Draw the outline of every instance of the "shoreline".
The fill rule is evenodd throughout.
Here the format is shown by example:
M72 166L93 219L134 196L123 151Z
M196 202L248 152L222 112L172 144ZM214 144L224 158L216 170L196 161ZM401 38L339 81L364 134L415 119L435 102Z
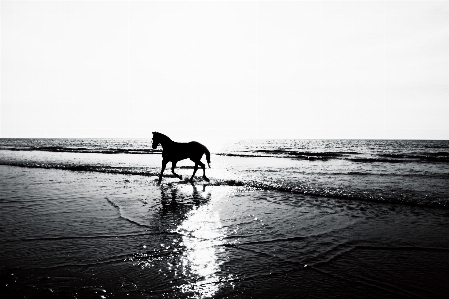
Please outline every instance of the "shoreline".
M406 297L443 298L449 291L449 242L446 237L449 226L447 210L360 201L352 201L275 191L243 190L238 187L175 183L155 186L149 177L126 175L1 166L1 219L0 280L2 289L13 298L31 298L41 293L49 296L78 294L79 299L100 296L117 299L130 293L131 298L166 297L170 298L187 297L205 298L214 297L274 297L291 296L356 298L362 296L370 298L380 297L401 298Z

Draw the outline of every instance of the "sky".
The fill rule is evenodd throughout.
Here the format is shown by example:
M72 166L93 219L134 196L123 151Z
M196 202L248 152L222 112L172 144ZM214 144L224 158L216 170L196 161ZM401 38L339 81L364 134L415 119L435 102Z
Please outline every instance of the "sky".
M1 1L1 68L0 137L32 137L151 138L151 132L158 131L180 141L211 139L282 138L439 139L449 139L449 2L441 1Z

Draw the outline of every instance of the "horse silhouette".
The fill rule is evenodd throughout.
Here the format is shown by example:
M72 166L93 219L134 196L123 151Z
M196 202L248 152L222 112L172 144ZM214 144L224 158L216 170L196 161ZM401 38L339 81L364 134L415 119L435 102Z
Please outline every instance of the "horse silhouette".
M181 180L182 176L176 174L174 170L178 161L189 158L195 163L194 171L190 179L192 182L198 168L198 164L202 167L203 171L203 179L208 182L209 180L205 174L205 165L201 161L203 154L206 154L206 160L210 169L210 152L205 146L198 142L194 141L186 143L181 143L172 141L169 137L161 133L157 132L153 132L152 148L155 150L160 143L162 147L162 167L158 182L159 185L162 179L163 173L165 169L168 162L172 162L172 173Z

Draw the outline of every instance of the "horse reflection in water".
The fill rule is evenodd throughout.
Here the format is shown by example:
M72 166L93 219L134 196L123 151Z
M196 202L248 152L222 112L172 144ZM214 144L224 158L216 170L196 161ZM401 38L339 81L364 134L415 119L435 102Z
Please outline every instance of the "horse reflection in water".
M198 187L192 183L190 184L183 185L179 185L176 187L169 183L168 187L161 187L161 201L162 205L161 212L163 216L169 213L175 214L179 215L179 220L180 222L186 218L189 211L200 206L209 202L211 198L211 194L206 192L206 185L202 185L202 193L198 191ZM190 194L181 189L188 189L190 185L192 188L192 193Z
M206 177L205 170L205 165L201 161L202 156L205 154L206 158L209 167L210 169L210 152L205 146L198 142L194 141L186 143L181 143L173 141L167 136L161 133L157 132L153 132L152 148L155 150L160 143L163 149L162 152L162 167L158 182L160 184L162 180L163 173L165 169L168 162L172 162L172 174L182 180L182 176L176 174L174 170L177 162L186 159L192 160L195 164L193 173L190 179L192 182L198 168L198 165L202 167L203 171L203 179L208 182L210 180Z
M162 204L160 215L161 223L166 231L171 232L167 237L171 244L171 253L166 258L174 277L171 278L176 282L173 288L180 292L180 297L210 298L217 294L222 287L230 286L227 280L233 280L222 273L221 265L228 260L227 254L221 246L227 235L226 230L221 223L219 213L211 197L211 192L206 192L206 187L213 188L205 185L197 187L193 184L169 184L161 188Z

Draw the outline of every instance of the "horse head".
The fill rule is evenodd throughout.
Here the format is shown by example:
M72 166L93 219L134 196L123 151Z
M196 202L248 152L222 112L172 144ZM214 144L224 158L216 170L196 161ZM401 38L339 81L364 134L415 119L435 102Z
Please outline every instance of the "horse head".
M172 141L169 137L161 133L157 132L151 132L153 133L152 146L153 150L154 148L155 150L160 143L163 147Z
M156 132L151 132L153 133L152 146L153 150L154 148L155 150L160 143L160 133Z

